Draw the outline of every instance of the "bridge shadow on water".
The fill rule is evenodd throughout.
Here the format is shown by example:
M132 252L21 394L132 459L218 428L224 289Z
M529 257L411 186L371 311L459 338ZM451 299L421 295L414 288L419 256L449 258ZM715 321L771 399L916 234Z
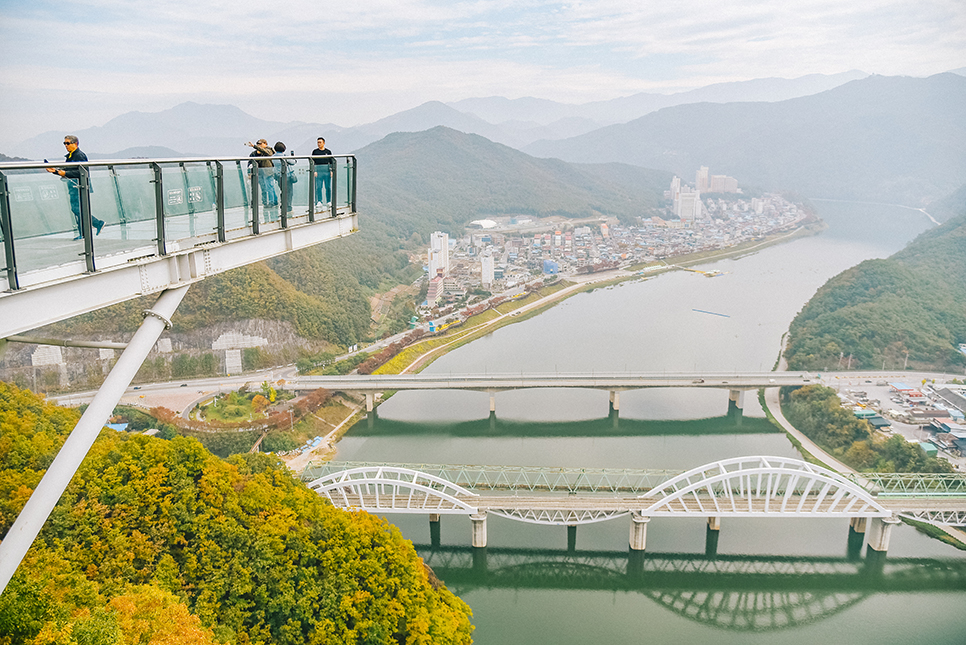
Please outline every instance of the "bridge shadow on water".
M562 421L544 422L503 420L493 414L488 418L463 422L442 422L434 423L391 420L380 418L374 411L369 418L354 425L350 435L360 437L422 435L439 435L459 437L575 437L684 436L779 433L779 429L764 418L742 418L735 414L719 417L691 420L647 420L618 418L616 412L604 418L575 421Z
M719 628L736 631L764 631L792 628L831 617L878 593L966 592L966 559L884 558L873 552L863 558L854 552L843 558L832 557L728 555L680 553L563 550L416 545L416 551L439 579L458 595L481 589L580 590L638 592L684 618Z

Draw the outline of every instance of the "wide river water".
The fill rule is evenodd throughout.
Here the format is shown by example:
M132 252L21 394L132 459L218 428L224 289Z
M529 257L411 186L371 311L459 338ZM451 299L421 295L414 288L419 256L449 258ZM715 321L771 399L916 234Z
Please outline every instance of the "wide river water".
M716 545L711 545L703 520L656 518L649 523L646 554L628 556L629 518L577 527L575 541L569 543L567 528L535 526L489 516L486 552L471 549L469 518L443 516L440 547L431 548L429 522L422 516L388 515L445 583L474 609L475 641L482 644L692 643L966 643L966 589L949 582L952 569L962 581L966 555L903 524L894 530L886 565L877 567L848 547L848 520L725 520ZM675 272L577 295L537 317L502 328L435 361L425 373L467 373L769 370L776 361L782 337L796 313L827 279L864 259L889 256L931 225L922 213L897 207L815 202L828 227L823 233L767 248L741 258L706 265L727 273L711 280L695 273ZM786 437L767 423L753 393L748 394L741 424L727 417L727 391L682 389L622 392L619 421L609 418L606 391L537 390L497 393L495 418L488 418L488 394L451 391L399 393L380 405L376 422L356 424L338 444L339 461L683 469L741 455L799 456Z

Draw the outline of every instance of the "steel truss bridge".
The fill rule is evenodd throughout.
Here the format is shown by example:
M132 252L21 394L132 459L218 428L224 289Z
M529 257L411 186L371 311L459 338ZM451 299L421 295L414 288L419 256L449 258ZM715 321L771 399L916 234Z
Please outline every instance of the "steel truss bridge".
M384 513L479 515L489 513L533 524L577 526L632 515L639 518L667 516L675 517L890 518L899 514L951 525L966 524L966 477L958 475L880 475L870 478L847 478L831 470L793 458L757 456L722 460L684 472L617 469L581 469L493 466L459 466L347 463L310 464L301 475L307 485L338 507Z
M484 551L463 547L416 545L417 552L447 586L460 596L477 589L581 589L640 593L682 617L719 628L736 631L761 631L791 628L833 616L875 594L963 591L966 587L966 560L917 558L851 558L762 556L704 556L699 554L493 548Z

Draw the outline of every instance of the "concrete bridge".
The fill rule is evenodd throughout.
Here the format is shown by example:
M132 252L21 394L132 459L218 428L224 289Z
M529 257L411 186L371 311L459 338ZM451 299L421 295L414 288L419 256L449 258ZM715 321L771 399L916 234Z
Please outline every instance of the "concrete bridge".
M456 546L416 545L417 552L447 586L460 596L476 589L587 589L617 592L638 592L688 620L731 631L763 632L786 629L830 617L874 595L884 593L940 593L966 590L966 560L956 559L862 557L852 541L846 558L726 555L683 553L644 553L637 551L605 551L502 548L474 549Z
M557 373L465 375L433 375L427 374L395 375L303 376L288 383L285 388L300 390L323 388L336 391L365 393L367 413L373 411L376 394L388 391L427 390L465 390L487 392L490 396L490 413L496 410L495 393L510 390L541 388L575 388L605 390L609 392L611 408L618 412L620 405L620 393L624 391L653 388L700 388L729 390L729 408L743 409L744 393L749 390L787 386L799 386L817 381L815 375L805 372L694 372L626 373L581 373L577 374Z
M902 515L945 524L966 524L966 477L959 475L913 476L891 475L850 479L830 470L793 458L758 456L717 461L682 473L612 469L577 469L471 466L422 466L378 464L310 464L302 475L308 486L340 508L386 513L426 514L437 527L441 515L468 515L472 523L472 546L484 548L487 542L486 516L490 514L533 524L567 526L574 536L577 526L630 516L630 550L645 551L648 521L653 517L707 517L709 531L717 535L723 518L849 518L851 534L867 534L870 550L886 553L892 528Z

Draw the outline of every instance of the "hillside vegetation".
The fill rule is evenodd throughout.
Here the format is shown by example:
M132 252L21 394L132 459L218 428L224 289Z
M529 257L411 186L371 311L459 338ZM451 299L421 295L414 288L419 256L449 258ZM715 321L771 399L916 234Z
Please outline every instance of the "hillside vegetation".
M966 343L966 214L962 214L940 226L923 233L904 249L887 259L866 261L834 277L819 289L790 325L790 339L786 356L790 369L829 369L846 364L839 355L852 356L852 367L858 369L901 368L908 357L908 366L961 371L966 359L958 349L958 343Z
M437 127L418 133L395 133L356 152L360 164L359 195L360 211L384 223L398 238L407 239L415 232L424 237L436 229L457 233L470 221L492 215L514 215L580 217L607 215L629 219L649 212L659 202L672 174L618 164L595 166L536 158L478 136L465 134L445 127Z
M296 480L273 458L259 454L234 457L226 463L210 454L196 440L179 437L170 441L139 435L103 431L0 600L0 645L107 645L117 643L220 643L297 645L331 643L470 643L469 608L436 580L395 527L369 514L341 512ZM0 535L4 535L77 420L77 412L53 406L31 393L0 382Z

